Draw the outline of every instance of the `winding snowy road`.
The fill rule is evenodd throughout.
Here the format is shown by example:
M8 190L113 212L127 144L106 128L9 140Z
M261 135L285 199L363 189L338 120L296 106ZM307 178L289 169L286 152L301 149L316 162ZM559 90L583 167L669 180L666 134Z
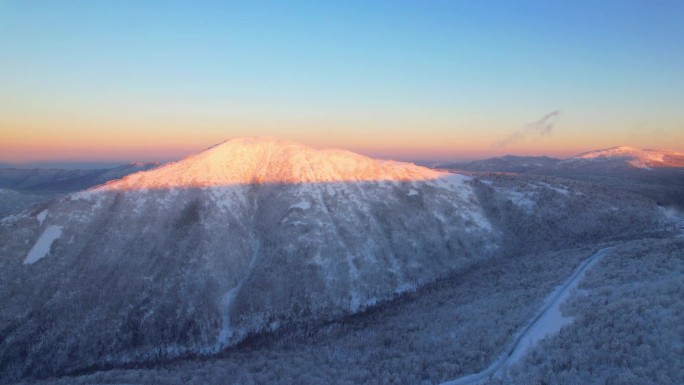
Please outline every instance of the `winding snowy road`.
M531 319L501 356L488 367L480 372L465 376L441 385L468 385L481 384L492 378L499 377L513 364L523 357L532 346L545 337L559 331L561 327L571 322L573 319L563 317L560 311L560 305L568 299L572 292L579 284L587 271L614 247L607 247L598 251L580 265L567 280L546 299L544 305L536 315Z

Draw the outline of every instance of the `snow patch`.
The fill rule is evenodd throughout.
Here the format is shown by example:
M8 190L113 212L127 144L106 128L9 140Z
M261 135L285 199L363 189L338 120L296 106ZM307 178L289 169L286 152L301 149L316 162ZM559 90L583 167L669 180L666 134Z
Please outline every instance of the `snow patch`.
M245 282L252 274L256 267L256 263L261 249L260 244L257 242L254 247L249 264L237 284L225 293L221 300L222 312L222 325L214 345L205 350L215 353L218 352L229 345L239 332L234 330L231 326L231 320L230 313L232 309L232 305L235 299L241 290Z
M42 211L36 216L36 218L39 222L39 226L43 226L42 225L48 214L48 210L46 209Z
M514 190L505 190L504 192L507 194L510 201L517 206L524 208L529 212L533 209L536 203L531 197L524 193Z
M68 195L68 199L71 201L83 200L90 201L98 195L92 190L84 190L86 191L81 191L73 193Z
M473 177L461 174L453 173L443 173L439 178L425 182L436 187L445 189L456 193L463 201L469 201L474 199L474 193L471 187L465 182L471 181Z
M671 222L674 227L680 231L680 236L684 236L684 212L680 212L680 211L674 208L670 208L660 207L660 209L664 216Z
M33 247L29 252L24 261L24 264L32 264L47 256L54 241L60 238L62 234L62 230L61 226L53 225L46 226L46 228L38 239Z
M410 190L407 194L408 196L412 196L419 195L419 192L418 191L414 189L410 189Z

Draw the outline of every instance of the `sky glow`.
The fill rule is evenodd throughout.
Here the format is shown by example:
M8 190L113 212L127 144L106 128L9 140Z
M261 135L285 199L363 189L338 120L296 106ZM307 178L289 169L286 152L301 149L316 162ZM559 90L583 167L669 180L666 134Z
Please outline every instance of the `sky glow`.
M269 2L49 1L9 0L0 2L0 162L65 161L141 161L178 159L234 136L269 135L316 146L342 148L372 156L403 160L463 160L508 154L564 156L618 145L684 151L684 1L577 1L569 2L419 1ZM533 126L551 113L543 131Z

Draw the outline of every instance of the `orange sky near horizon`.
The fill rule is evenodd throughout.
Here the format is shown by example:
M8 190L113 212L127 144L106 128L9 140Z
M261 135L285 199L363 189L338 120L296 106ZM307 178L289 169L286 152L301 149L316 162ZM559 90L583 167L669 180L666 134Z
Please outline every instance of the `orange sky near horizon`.
M87 128L67 122L42 126L12 123L0 119L0 162L13 163L61 161L86 162L103 162L166 161L179 159L235 136L270 136L297 141L312 146L344 149L373 157L400 160L473 160L509 154L536 156L544 155L563 158L588 151L622 145L626 145L638 148L655 148L668 149L684 152L684 137L681 133L671 132L656 136L650 131L632 133L624 139L608 133L598 133L592 136L572 134L573 130L558 130L552 135L532 137L502 146L496 143L504 137L500 134L507 131L482 128L474 129L447 130L410 128L399 129L394 135L386 133L390 130L368 125L356 130L347 129L340 124L331 124L331 130L297 129L288 125L269 129L262 124L241 125L238 129L236 124L226 124L226 129L221 129L217 123L201 129L180 125L162 128L131 124L117 127L117 122L106 124L96 124Z

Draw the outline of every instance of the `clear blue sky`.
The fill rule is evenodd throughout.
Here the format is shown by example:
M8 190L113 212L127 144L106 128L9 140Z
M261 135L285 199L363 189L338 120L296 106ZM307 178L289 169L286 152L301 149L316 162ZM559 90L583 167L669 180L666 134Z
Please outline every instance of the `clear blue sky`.
M167 1L0 1L0 154L0 162L55 159L144 160L185 155L230 136L264 134L387 157L421 159L471 158L510 153L564 155L614 145L668 148L684 151L684 1L377 1L243 2ZM528 125L552 111L561 111L553 120L550 134L540 135Z

